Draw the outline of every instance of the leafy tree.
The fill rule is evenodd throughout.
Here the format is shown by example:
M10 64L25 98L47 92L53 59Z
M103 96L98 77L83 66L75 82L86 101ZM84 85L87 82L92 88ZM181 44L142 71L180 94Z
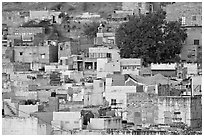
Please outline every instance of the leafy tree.
M158 11L158 12L145 15L135 16L130 17L129 21L121 24L119 28L117 29L116 34L116 43L118 47L120 50L121 57L126 58L141 58L143 59L145 64L143 65L146 65L150 63L161 63L174 62L179 60L179 56L182 46L182 42L186 39L187 35L184 29L182 28L180 23L176 21L174 22L167 22L165 19L167 14L163 11Z
M85 25L84 26L84 34L90 38L92 39L92 38L96 37L96 33L98 32L98 28L100 24L99 22L92 22L92 23Z

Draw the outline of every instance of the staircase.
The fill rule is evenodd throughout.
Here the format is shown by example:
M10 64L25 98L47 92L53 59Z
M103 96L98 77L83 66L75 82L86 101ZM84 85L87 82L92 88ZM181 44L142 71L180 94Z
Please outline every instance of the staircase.
M13 115L17 115L16 114L13 110L12 107L7 103L9 102L4 102L7 107Z

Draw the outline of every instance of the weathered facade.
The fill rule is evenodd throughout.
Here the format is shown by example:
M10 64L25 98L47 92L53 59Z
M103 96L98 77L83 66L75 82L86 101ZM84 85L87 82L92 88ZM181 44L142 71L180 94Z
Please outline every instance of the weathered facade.
M202 109L201 96L197 96L193 97L189 96L160 96L158 99L158 123L163 124L171 124L177 122L182 122L195 129L200 128L202 128Z
M136 93L127 93L127 112L128 110L127 117L127 121L135 124L135 126L140 125L147 124L157 124L158 120L158 112L157 99L157 95L155 94L150 94L143 92L140 92Z

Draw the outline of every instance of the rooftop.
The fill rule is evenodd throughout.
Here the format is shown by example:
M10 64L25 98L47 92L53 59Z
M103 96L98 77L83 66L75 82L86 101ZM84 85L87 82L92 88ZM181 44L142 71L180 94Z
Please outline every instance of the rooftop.
M151 66L151 70L175 70L176 68L176 63L168 64L153 64L152 62Z
M142 60L140 59L134 58L130 58L126 59L124 58L120 60L122 66L135 65L141 65Z

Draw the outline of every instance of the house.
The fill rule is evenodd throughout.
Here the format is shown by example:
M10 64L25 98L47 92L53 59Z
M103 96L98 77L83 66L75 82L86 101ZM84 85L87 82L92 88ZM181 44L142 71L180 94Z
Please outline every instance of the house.
M157 95L155 94L148 95L150 94L143 92L138 92L136 93L127 93L127 122L130 123L134 123L134 127L136 130L137 126L141 126L144 124L148 125L152 125L157 124L158 118L158 112L157 99Z
M200 2L178 2L171 4L167 5L165 9L167 17L166 16L167 21L179 21L179 19L182 19L182 24L186 26L194 26L196 23L198 26L202 26L202 6Z
M192 89L191 87L192 92L191 90L193 96L198 95L202 95L202 87L201 89L202 81L202 76L193 76L190 78L192 83L191 82Z
M100 15L98 14L91 13L87 12L83 13L80 15L78 15L74 18L79 19L100 19Z
M24 118L29 117L31 116L29 115L35 112L38 112L38 105L19 105L19 109L18 107L19 111L18 109L19 113L18 111L19 115L17 116L22 117L26 117Z
M152 12L157 11L161 9L160 2L123 2L122 5L122 10L132 10L134 15L147 14Z
M127 98L126 93L137 93L136 86L126 86L125 83L125 79L126 79L124 75L119 74L115 74L111 75L112 74L108 75L106 79L105 96L106 101L108 101L110 106L113 108L117 109L117 111L116 113L124 119L122 120L126 120L126 115L127 113L125 112L127 103Z
M139 72L142 66L142 59L135 59L131 58L127 59L123 58L121 60L120 58L120 62L121 70L122 74L128 74L139 75Z
M94 59L99 58L109 58L113 61L119 61L120 57L119 53L119 49L109 47L101 46L103 47L99 46L101 47L90 47L89 50L89 58L96 58Z
M187 27L186 25L187 32L186 30L187 34L187 37L183 45L183 47L181 53L181 60L184 62L190 62L188 63L192 62L192 63L196 62L200 64L202 63L202 27L200 26L195 26Z
M122 121L121 117L103 117L105 118L101 117L103 118L90 118L90 122L88 126L91 130L118 130L122 129Z
M99 45L110 44L115 45L115 33L111 32L104 32L104 28L102 24L100 24L99 28L98 26L98 31L97 36L98 37L94 38L94 45Z
M58 49L59 47L58 51L58 55L59 59L61 57L67 57L71 56L71 42L62 42L58 44Z
M129 122L133 122L135 125L135 127L139 126L148 125L148 126L153 125L165 124L170 126L177 123L177 124L182 123L194 129L198 129L201 128L202 118L202 113L201 96L197 96L193 97L189 96L158 96L154 94L149 95L146 93L139 92L141 93L128 93L127 102L127 112L128 110L127 117L127 121Z
M24 23L24 16L23 18L20 14L20 12L16 11L12 11L10 12L2 12L2 24L5 24L9 27L18 27L22 24Z
M53 119L52 124L54 132L56 130L60 130L62 129L67 131L72 130L78 130L82 129L82 122L81 113L79 112L53 112Z
M151 72L151 68L147 67L149 68L143 67L142 67L139 72L140 77L141 76L145 76L143 77L147 76L151 76L152 75Z
M2 118L2 134L5 135L37 135L42 133L39 133L40 129L40 128L37 123L38 123L38 119L34 117L23 118L15 117L6 117Z
M107 58L98 58L97 61L97 78L105 78L108 74L121 73L120 64L120 62L116 62L108 60Z
M137 86L137 92L143 92L148 93L159 94L159 90L158 89L159 85L171 85L173 87L178 86L180 83L180 81L170 80L169 78L165 77L164 76L160 74L157 74L153 76L148 76L144 77L136 75L129 75L126 81L125 80L125 85L130 86Z
M155 75L159 73L163 75L163 76L170 77L176 77L177 76L176 69L176 63L168 64L155 64L151 63L151 67L152 75Z
M18 46L14 47L14 58L15 62L30 63L31 65L34 63L39 63L44 65L47 64L55 62L58 62L58 54L55 54L58 52L58 48L59 47L50 45L51 46ZM33 67L35 65L31 66ZM41 67L43 66L38 66ZM34 68L30 68L32 69ZM37 69L36 67L35 69Z
M30 15L29 13L29 20L41 20L39 21L44 20L48 19L46 20L51 20L51 21L52 24L56 23L61 24L62 20L62 17L60 16L61 12L53 11L43 10L45 11L29 11Z
M97 79L93 81L93 86L89 86L85 87L84 92L84 106L99 106L101 105L102 107L103 103L103 94L105 91L105 85L103 80L98 79L97 81Z
M186 73L187 77L191 76L198 75L198 65L195 63L184 63L184 67L187 68L187 75Z
M202 109L201 96L193 96L195 97L189 96L160 96L158 99L158 123L163 124L181 123L188 124L186 125L194 129L201 129L202 125Z
M20 27L16 28L8 28L8 33L7 38L9 42L9 44L11 43L12 45L17 46L33 46L36 38L36 35L43 34L45 33L45 29L42 27Z

